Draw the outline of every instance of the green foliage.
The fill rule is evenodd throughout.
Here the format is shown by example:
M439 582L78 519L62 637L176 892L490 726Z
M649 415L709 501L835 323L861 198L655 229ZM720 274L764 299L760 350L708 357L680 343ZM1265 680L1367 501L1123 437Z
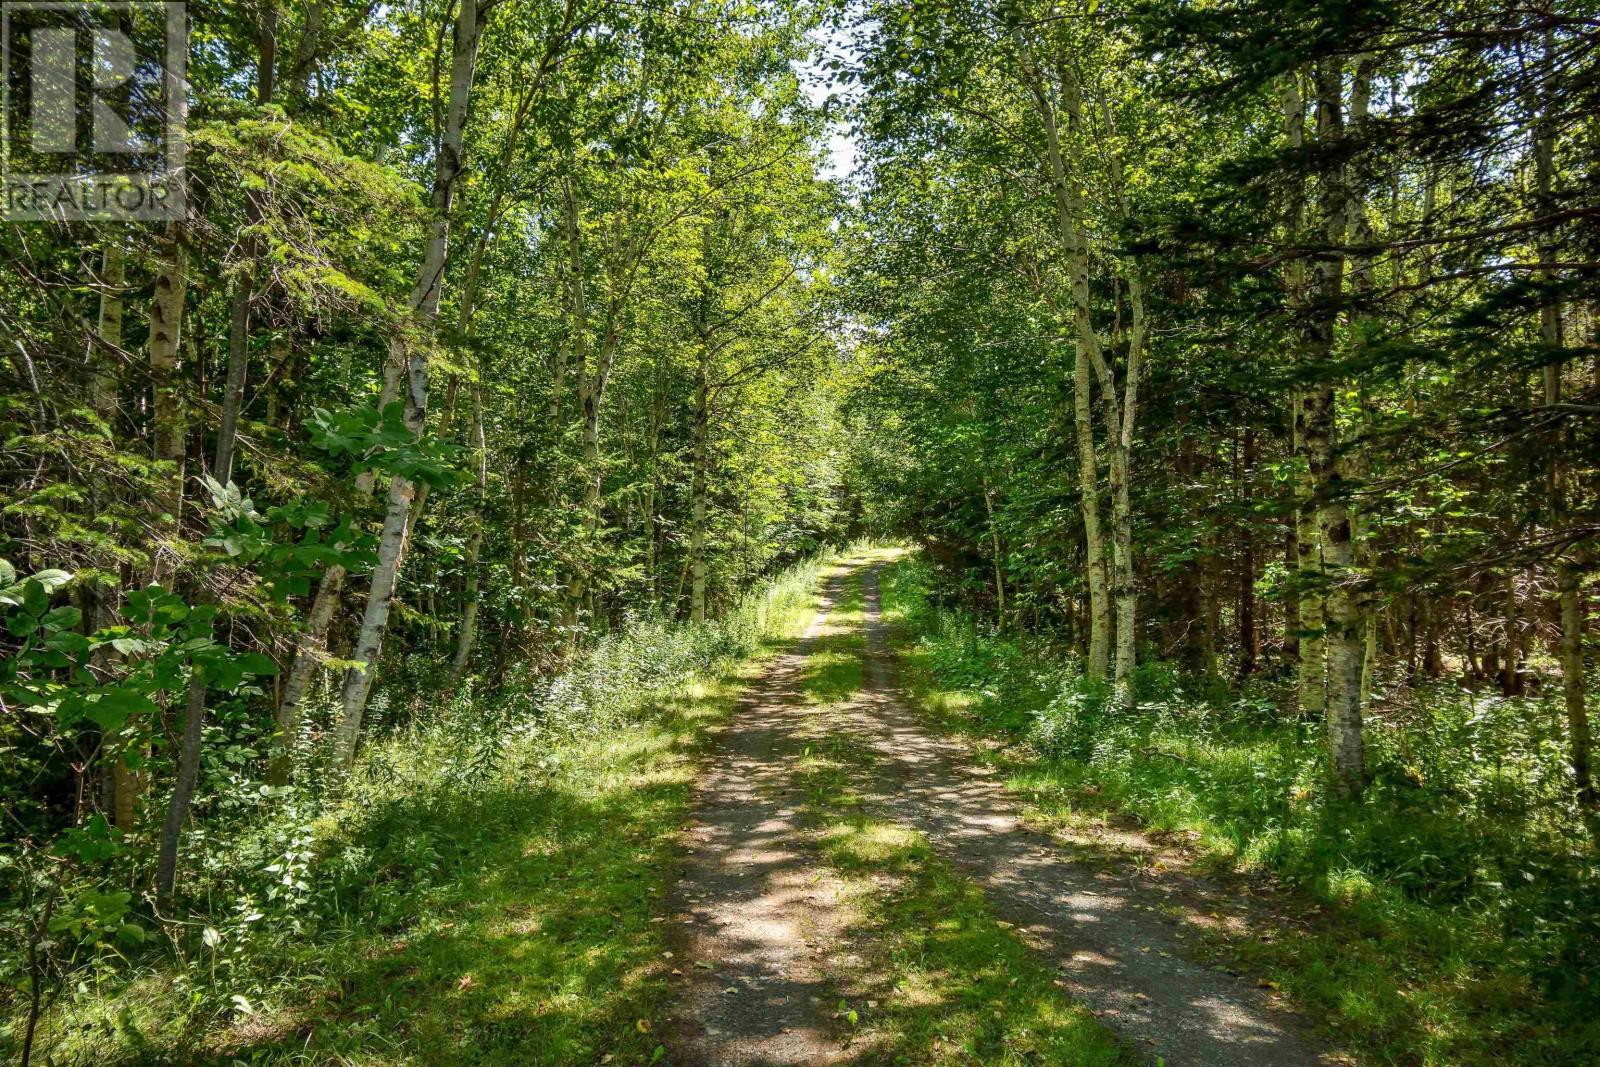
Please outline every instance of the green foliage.
M1217 868L1291 887L1295 907L1321 913L1301 935L1229 946L1326 1019L1331 1030L1383 1058L1441 1064L1580 1062L1600 1047L1592 1022L1599 960L1600 872L1568 787L1557 717L1548 701L1476 695L1445 687L1420 691L1411 703L1375 721L1369 734L1374 781L1364 805L1333 802L1322 787L1319 725L1284 717L1269 686L1214 702L1193 697L1170 667L1148 666L1134 714L1107 707L1102 689L1085 683L1071 655L1043 644L1027 645L981 633L968 617L930 604L927 564L901 563L885 583L887 613L907 629L906 659L925 706L954 729L1028 744L1006 767L1047 823L1126 815L1153 829L1185 833Z
M666 989L661 977L637 974L659 951L660 926L651 924L677 855L675 841L689 802L689 771L680 750L726 710L731 690L716 679L772 641L788 639L809 615L822 558L796 566L747 593L727 616L703 628L645 620L608 637L553 678L530 675L498 696L463 693L450 705L384 737L367 751L335 803L320 801L315 766L292 789L263 786L215 744L208 774L224 782L205 834L193 842L194 900L214 902L163 948L130 918L131 895L88 880L55 914L82 954L101 951L98 982L67 993L45 1032L58 1054L134 1062L156 1055L197 1062L249 1055L271 1063L300 1054L299 1020L317 1016L318 1053L377 1063L397 1031L416 1048L446 1053L469 1038L483 1063L591 1063L604 1051L647 1056L654 1043L632 1025L657 1013ZM54 850L92 875L117 857L122 834L98 817L62 835ZM139 601L145 616L188 619L180 601L153 593ZM354 1026L332 1025L351 1012L364 1021Z
M445 488L462 481L458 468L465 450L448 442L426 437L419 440L405 424L402 404L394 401L381 410L371 407L358 407L337 412L315 409L308 424L308 442L339 463L352 475L369 469L435 488Z

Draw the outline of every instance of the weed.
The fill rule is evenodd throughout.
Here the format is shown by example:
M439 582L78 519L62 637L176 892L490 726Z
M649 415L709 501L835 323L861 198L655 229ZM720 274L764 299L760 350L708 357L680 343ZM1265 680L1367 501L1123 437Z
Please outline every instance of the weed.
M948 728L1011 741L1004 761L1040 820L1061 824L1125 814L1154 829L1183 832L1214 867L1289 885L1291 901L1314 921L1296 938L1255 938L1229 948L1321 1018L1341 1038L1383 1061L1444 1065L1592 1063L1600 1056L1600 867L1571 802L1555 710L1538 699L1490 698L1444 687L1418 692L1407 705L1379 708L1368 728L1373 787L1358 807L1331 801L1324 789L1320 726L1278 713L1280 695L1264 684L1234 695L1198 694L1165 663L1141 667L1136 712L1110 711L1101 688L1085 682L1069 654L984 633L968 617L934 606L928 569L912 558L893 568L884 581L886 613L901 633L904 673L925 711Z

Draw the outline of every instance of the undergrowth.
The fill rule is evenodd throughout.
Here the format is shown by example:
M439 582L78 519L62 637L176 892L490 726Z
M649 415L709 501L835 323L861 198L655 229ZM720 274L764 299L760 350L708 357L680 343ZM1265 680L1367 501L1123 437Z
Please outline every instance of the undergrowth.
M1125 815L1152 829L1183 833L1203 861L1253 880L1279 883L1291 890L1284 902L1310 920L1301 937L1256 939L1231 948L1309 1009L1338 1037L1380 1062L1429 1065L1594 1063L1600 1058L1600 864L1573 803L1556 707L1536 699L1505 699L1444 687L1391 697L1374 709L1368 732L1371 787L1360 805L1336 802L1325 789L1321 727L1284 712L1288 694L1266 679L1234 695L1188 684L1167 664L1144 665L1137 675L1138 710L1117 713L1063 651L986 632L960 612L936 606L930 570L913 558L895 566L884 581L886 614L899 633L905 673L923 708L949 728L1012 740L1003 760L1046 824Z
M673 872L675 837L688 814L691 754L707 723L725 716L737 684L726 672L794 633L811 612L820 559L794 568L745 596L725 618L700 627L644 621L605 638L555 678L517 676L494 698L465 691L444 707L417 709L366 748L350 781L336 788L312 762L288 789L235 780L227 809L210 811L190 850L188 919L167 921L165 937L136 954L111 953L46 1016L38 1047L56 1063L430 1063L531 1064L648 1063L660 1056L653 1018L665 994L657 911ZM17 1039L14 1026L0 1031L0 1056ZM208 773L231 774L225 755Z

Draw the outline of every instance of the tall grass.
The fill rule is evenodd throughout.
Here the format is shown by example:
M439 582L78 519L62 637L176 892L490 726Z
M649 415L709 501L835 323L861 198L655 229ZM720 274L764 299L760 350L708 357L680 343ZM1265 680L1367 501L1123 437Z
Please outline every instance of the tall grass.
M704 723L684 710L715 689L717 675L799 629L810 618L823 557L797 565L744 594L724 617L701 626L642 619L602 638L553 677L515 670L497 694L464 689L448 702L408 693L405 722L368 740L349 779L335 782L322 762L307 760L292 787L273 788L247 776L254 763L218 742L210 751L207 800L185 857L186 917L162 927L167 937L135 955L107 955L90 980L65 996L45 1023L40 1044L63 1062L231 1062L229 1033L256 1030L262 1043L248 1062L300 1062L293 1020L311 1012L333 1060L362 1063L399 1040L423 1048L475 1023L472 1010L452 1006L448 996L464 970L476 974L478 998L499 997L505 1004L481 1009L515 1013L525 1034L482 1062L525 1062L526 1041L550 1052L550 1062L592 1062L605 1033L639 1036L632 1023L660 991L634 978L657 932L648 923L673 861L672 840L689 801L684 755ZM504 940L502 926L536 917L584 930L540 957L541 979L557 990L593 985L594 992L555 1021L517 1000L535 979L522 939ZM396 984L412 984L417 1004L392 1003ZM15 1037L0 1028L0 1055ZM313 723L332 714L321 707L306 717Z
M811 611L819 575L832 556L821 555L796 564L744 593L724 616L700 625L657 619L639 619L603 636L557 675L514 667L500 691L484 699L467 690L456 702L431 714L410 717L411 723L370 744L358 765L349 798L362 807L398 779L412 783L401 788L424 787L432 779L458 789L497 771L526 780L552 768L563 748L578 740L598 736L649 713L662 697L760 651L767 641L788 636Z
M1573 802L1559 711L1549 700L1500 698L1442 686L1396 695L1374 710L1367 729L1372 783L1362 804L1340 804L1323 788L1325 760L1320 725L1295 716L1287 680L1265 680L1234 694L1189 684L1168 663L1143 664L1137 676L1138 709L1115 712L1069 653L988 634L967 615L935 605L930 571L908 560L886 582L886 609L910 638L905 659L926 707L943 711L952 727L1019 741L1015 772L1043 815L1064 822L1118 812L1154 829L1182 832L1213 865L1284 884L1320 919L1305 936L1244 946L1245 954L1328 1020L1331 1027L1384 1062L1455 1064L1600 1063L1600 863Z

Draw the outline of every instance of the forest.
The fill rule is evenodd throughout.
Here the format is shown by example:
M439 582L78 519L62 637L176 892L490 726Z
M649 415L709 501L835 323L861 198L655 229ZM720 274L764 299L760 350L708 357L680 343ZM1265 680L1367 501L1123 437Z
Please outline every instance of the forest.
M1591 718L1600 684L1600 2L1586 0L6 0L0 155L0 1056L30 1064L561 1064L1572 1065L1600 1063L1600 797ZM98 173L170 194L160 213L39 190L89 188Z

